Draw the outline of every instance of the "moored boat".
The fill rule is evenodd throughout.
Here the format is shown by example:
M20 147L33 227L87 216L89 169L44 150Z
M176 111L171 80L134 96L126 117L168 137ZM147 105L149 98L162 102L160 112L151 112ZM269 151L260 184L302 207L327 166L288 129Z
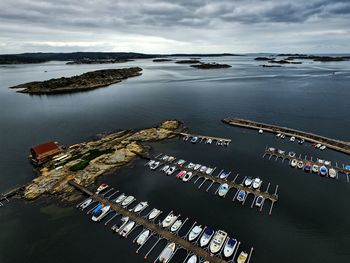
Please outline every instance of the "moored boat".
M253 180L254 179L250 176L249 176L245 179L244 184L247 188L248 187L252 184Z
M107 214L110 208L110 206L104 206L102 203L102 208L96 212L94 214L93 212L92 221L97 222L101 221Z
M196 164L193 169L196 171L201 167L201 164Z
M229 191L229 187L227 183L225 183L221 185L220 186L218 190L218 194L220 197L224 197L227 193Z
M293 136L290 138L291 143L292 142L294 142L296 138Z
M193 176L192 172L188 172L183 176L182 180L185 182L189 181L192 177Z
M290 152L288 153L289 157L294 158L296 154L294 153L296 152Z
M166 172L167 175L172 175L176 170L177 169L176 166L173 166L169 168Z
M182 179L184 177L187 172L185 171L180 171L176 176L176 178Z
M150 165L150 169L153 170L155 170L161 165L159 161L155 162L154 163Z
M148 202L146 200L145 202L141 202L135 206L132 210L133 210L133 212L137 213L142 211L148 206Z
M176 244L174 243L170 243L169 245L164 248L159 257L159 261L165 263L167 263L171 257L174 252L176 248Z
M177 161L177 164L181 166L186 162L184 159L181 159Z
M79 209L83 210L90 205L93 201L93 200L94 199L90 198L86 200L85 201L77 207L79 207Z
M207 167L205 166L201 166L200 170L199 171L203 173L205 173L205 172L207 169Z
M124 228L119 231L120 236L125 237L128 235L135 225L135 222L133 221L129 221Z
M97 189L95 194L98 194L110 186L106 185L108 184L101 184Z
M312 166L312 172L315 173L319 173L319 166L315 164Z
M194 163L190 162L187 166L188 169L193 169L195 165Z
M163 228L166 228L170 226L175 222L178 217L179 216L177 216L172 213L169 215L163 220L162 225Z
M334 168L330 168L328 172L330 178L334 178L333 179L337 177L337 172Z
M237 263L245 263L247 259L248 255L245 251L241 251L241 252L237 259Z
M310 162L306 162L304 166L305 173L306 172L310 172L312 169L312 163Z
M229 240L228 238L224 247L223 253L226 258L227 258L231 257L236 247L237 241L236 239L229 238Z
M324 176L326 176L328 172L328 170L325 166L321 166L319 170L321 175Z
M143 245L149 236L150 235L150 231L147 229L143 231L139 236L136 241L137 244L139 245Z
M212 240L211 240L209 248L211 253L215 254L219 252L224 244L225 240L227 236L227 233L221 230L218 230L215 234Z
M151 220L152 220L158 216L161 212L161 210L154 208L153 209L148 216L148 219Z
M135 200L137 199L133 196L128 196L128 197L124 199L124 201L120 204L124 207L125 207L129 205Z
M209 243L215 232L210 228L206 228L204 231L204 232L200 239L200 246L203 247L207 246Z
M297 166L297 168L301 169L305 166L304 165L303 161L298 161Z
M264 201L264 197L262 196L258 196L255 202L255 206L260 207L261 207Z
M263 132L263 130L261 129L259 129L259 134L262 134Z
M246 196L246 192L244 190L240 190L238 194L237 199L238 201L243 202L244 201Z
M169 168L171 166L168 165L164 165L166 166L162 167L160 171L162 172L166 172Z
M291 164L291 165L294 169L296 167L298 162L297 159L292 159Z
M126 199L127 197L124 193L122 194L115 199L115 203L119 203Z
M188 239L190 242L195 240L200 235L202 231L202 227L201 225L197 225L193 227L188 236Z
M228 172L222 171L219 177L221 178L219 179L226 179L230 174L229 170Z
M182 224L182 220L178 219L180 220L176 220L174 224L171 226L170 231L172 232L176 232Z
M254 179L252 185L253 188L256 189L260 188L261 184L262 184L262 180L258 177Z
M129 217L125 216L127 217L122 217L118 223L113 225L111 229L112 231L117 232L121 230L128 222L129 221Z
M196 137L194 137L191 139L191 143L195 144L198 140L200 138Z
M187 261L187 263L197 263L198 261L198 259L196 255L192 255Z
M208 167L206 171L204 172L209 175L213 172L214 169L209 167Z

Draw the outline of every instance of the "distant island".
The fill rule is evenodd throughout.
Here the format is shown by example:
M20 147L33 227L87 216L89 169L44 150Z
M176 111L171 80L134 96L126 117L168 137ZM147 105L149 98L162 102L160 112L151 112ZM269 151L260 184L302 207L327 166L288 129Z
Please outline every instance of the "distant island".
M230 65L226 64L212 63L205 63L201 62L200 64L195 64L190 66L192 67L200 69L214 69L225 68L229 68L232 66Z
M318 56L314 55L294 54L279 54L273 57L257 57L253 60L260 61L268 61L269 63L290 64L299 64L303 63L299 61L297 62L292 61L296 59L303 60L310 60L322 62L331 62L346 61L350 60L350 56ZM286 58L280 60L276 60L277 57L284 57Z
M135 61L132 59L80 59L78 60L70 61L66 63L67 65L82 64L106 64L123 63L129 62L131 61Z
M153 59L153 62L167 62L172 61L172 59L168 59L164 58L165 59Z
M38 81L22 84L15 86L9 88L14 89L21 89L17 92L25 93L34 94L40 95L41 94L46 94L69 93L74 92L91 90L102 87L108 86L112 84L118 83L127 78L141 75L142 68L138 67L131 67L133 68L113 69L109 69L93 71L85 73L84 74L67 78L64 77L56 79L52 79L45 81Z
M188 60L179 60L174 63L181 64L194 64L201 63L201 61L192 59Z

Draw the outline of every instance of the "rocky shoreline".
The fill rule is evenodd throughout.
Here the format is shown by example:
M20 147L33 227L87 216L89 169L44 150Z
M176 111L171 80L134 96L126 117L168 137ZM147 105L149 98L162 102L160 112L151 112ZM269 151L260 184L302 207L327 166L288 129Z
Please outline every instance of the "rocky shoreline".
M128 164L133 160L137 158L139 154L146 154L149 148L144 142L148 142L164 140L173 138L177 136L174 132L179 132L184 131L184 127L183 123L177 120L166 120L157 127L138 130L125 130L101 136L99 139L78 144L69 147L61 153L61 156L66 155L68 156L58 161L52 160L48 162L37 170L38 176L23 189L23 198L27 200L32 200L44 195L57 195L66 200L71 200L74 196L74 188L67 183L71 180L74 180L78 183L84 186L88 186L92 184L101 176L112 171ZM94 158L90 158L88 164L80 169L71 169L88 159L86 158L94 153Z
M132 61L135 61L132 59L83 59L79 60L76 60L67 62L66 65L84 64L109 64L124 63Z
M132 77L140 76L142 73L142 68L138 67L130 67L132 68L98 70L85 73L81 75L70 77L68 78L64 77L56 79L52 79L45 81L38 81L21 84L16 86L10 87L12 89L21 89L16 92L34 94L36 95L49 94L68 93L75 92L86 91L108 86L112 84L118 83L125 79Z

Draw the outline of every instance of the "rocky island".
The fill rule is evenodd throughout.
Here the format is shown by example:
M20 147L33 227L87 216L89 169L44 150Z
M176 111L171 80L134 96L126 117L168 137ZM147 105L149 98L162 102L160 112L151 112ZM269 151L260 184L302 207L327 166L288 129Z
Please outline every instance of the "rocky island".
M193 65L190 66L195 68L202 69L214 69L225 68L229 68L232 66L227 64L211 63L205 63L201 62L201 63Z
M23 188L23 197L28 200L34 199L44 194L55 194L67 200L73 200L76 196L73 194L74 188L67 183L72 180L82 185L87 186L93 184L97 178L105 174L128 164L141 154L147 154L150 147L142 143L170 139L178 136L173 132L180 132L184 130L184 126L182 122L175 120L168 120L153 128L147 128L139 130L126 130L99 136L98 139L73 145L63 150L59 156L49 161L42 166L36 169L39 176Z
M66 63L66 65L83 64L111 64L120 63L124 63L132 61L135 61L132 59L80 59L78 60L70 61Z
M153 62L167 62L172 61L172 59L168 59L164 58L165 59L153 59Z
M188 60L179 60L174 63L181 64L196 64L201 63L201 61L192 59Z
M97 88L109 86L109 85L121 82L123 80L131 77L140 76L143 68L137 67L133 67L131 68L98 70L90 72L85 73L81 75L66 78L64 77L56 79L52 79L45 81L38 81L22 84L15 86L9 88L14 89L21 89L16 92L26 93L39 95L42 94L48 94L67 93L92 90Z

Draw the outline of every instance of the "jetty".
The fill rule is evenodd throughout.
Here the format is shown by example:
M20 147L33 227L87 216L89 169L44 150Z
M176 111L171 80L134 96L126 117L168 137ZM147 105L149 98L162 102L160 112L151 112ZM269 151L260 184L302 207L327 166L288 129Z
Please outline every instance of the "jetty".
M18 186L11 189L5 192L1 193L0 194L0 207L4 206L3 201L5 201L9 202L9 198L13 197L14 196L22 190L24 189L25 185L23 186Z
M257 122L250 120L243 119L237 118L229 118L231 117L221 120L226 124L233 126L235 126L265 131L275 133L282 133L286 135L291 136L297 137L313 143L319 143L328 147L332 149L346 154L350 154L350 142L347 142L326 137L307 132L289 128L268 124Z
M138 225L148 229L152 232L169 241L167 242L172 242L176 243L177 247L182 248L186 250L190 253L194 254L206 261L214 263L225 263L228 262L216 256L214 256L209 252L195 245L175 234L166 229L161 228L161 227L153 222L149 221L143 217L128 210L120 205L92 192L83 186L77 183L73 179L68 183L80 191L94 199L95 201L100 202L106 205L110 205L112 210L116 211L115 212L124 216L127 216Z

